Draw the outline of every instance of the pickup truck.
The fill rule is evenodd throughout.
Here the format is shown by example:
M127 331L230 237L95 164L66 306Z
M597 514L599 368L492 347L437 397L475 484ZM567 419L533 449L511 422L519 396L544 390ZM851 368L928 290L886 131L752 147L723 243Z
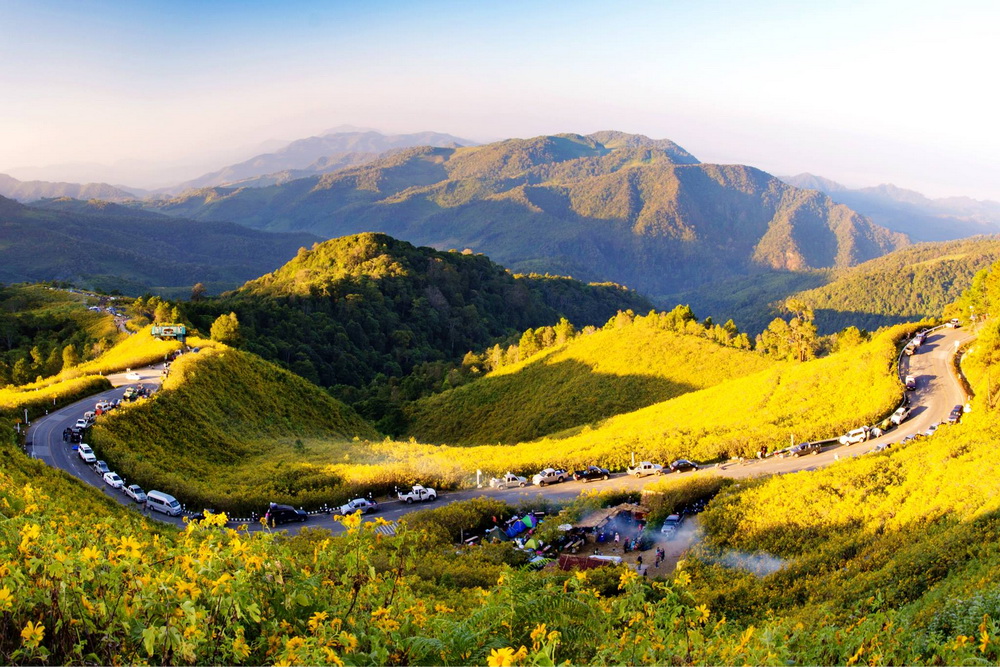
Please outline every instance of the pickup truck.
M518 476L509 472L502 477L490 479L490 488L505 489L510 488L515 486L524 487L527 485L527 479L524 477Z
M672 538L680 526L683 520L683 516L679 514L671 514L666 519L661 529L661 534L665 536L668 540Z
M414 485L409 491L399 491L398 496L399 500L408 503L427 501L432 501L437 498L437 494L434 488L426 488L421 485Z
M548 484L565 482L570 477L569 473L564 469L546 468L533 476L532 481L533 485L542 486Z
M663 466L659 464L654 464L648 461L643 461L636 466L627 468L627 474L637 477L641 477L649 475L661 475L663 472Z

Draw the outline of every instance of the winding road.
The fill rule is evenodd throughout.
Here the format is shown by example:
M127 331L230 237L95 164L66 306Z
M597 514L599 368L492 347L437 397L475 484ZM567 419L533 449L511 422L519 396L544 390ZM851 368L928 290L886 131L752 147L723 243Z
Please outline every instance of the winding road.
M879 438L851 446L836 444L826 447L820 454L797 458L774 458L728 463L685 474L694 475L712 474L735 478L787 473L819 468L846 456L853 456L869 452L881 445L898 442L906 436L924 432L934 423L943 422L953 407L967 402L964 390L952 370L952 359L959 346L973 337L966 329L939 328L931 333L915 355L900 359L900 376L915 375L919 387L910 394L912 410L910 418ZM139 511L140 507L120 491L109 488L97 473L83 463L72 446L62 440L63 429L69 427L98 401L120 399L126 386L141 384L152 390L159 389L160 371L151 367L138 370L140 381L128 380L123 373L108 376L115 388L73 403L36 420L29 428L30 454L52 466L64 470L124 505ZM470 489L442 495L432 506L483 496L500 498L512 503L540 497L555 501L569 501L586 490L641 489L650 479L639 479L617 472L605 481L563 483L542 488L528 487L508 490ZM377 515L391 521L413 511L424 508L427 503L408 505L395 501L380 503ZM304 524L293 524L284 528L295 531L302 527L322 527L337 533L344 528L329 515L317 514ZM153 513L151 518L181 526L184 520ZM249 523L249 530L262 530L260 523ZM118 471L128 485L127 471Z

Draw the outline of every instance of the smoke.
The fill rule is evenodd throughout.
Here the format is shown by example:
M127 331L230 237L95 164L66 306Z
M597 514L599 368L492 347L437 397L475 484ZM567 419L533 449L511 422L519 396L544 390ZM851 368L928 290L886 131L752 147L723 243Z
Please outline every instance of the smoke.
M788 563L784 560L768 554L758 553L750 553L733 550L729 550L719 556L714 557L709 561L727 568L743 570L761 577L771 574L781 569Z

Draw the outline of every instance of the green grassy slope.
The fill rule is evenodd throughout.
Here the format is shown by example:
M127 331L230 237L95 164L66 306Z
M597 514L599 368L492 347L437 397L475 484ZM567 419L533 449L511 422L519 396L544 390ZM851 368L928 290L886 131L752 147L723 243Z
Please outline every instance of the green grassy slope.
M544 352L518 364L506 366L471 384L416 402L406 408L411 423L406 434L424 442L466 445L497 443L512 444L634 410L767 368L772 362L752 352L723 347L704 338L660 329L640 318L639 323L617 328L612 324L602 330L576 338L560 348Z
M184 355L175 362L161 392L154 399L136 403L100 419L93 429L92 443L98 454L133 482L172 493L192 506L210 506L220 510L260 511L271 501L317 506L346 494L335 475L307 474L301 466L284 464L287 453L295 451L297 439L313 437L348 440L355 436L374 437L377 433L349 408L306 381L251 354L220 346L204 348L201 353Z

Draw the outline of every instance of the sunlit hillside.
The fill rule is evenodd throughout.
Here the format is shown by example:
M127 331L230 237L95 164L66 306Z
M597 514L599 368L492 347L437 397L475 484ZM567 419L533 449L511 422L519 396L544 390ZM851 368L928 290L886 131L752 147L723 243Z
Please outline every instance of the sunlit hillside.
M653 313L647 316L612 318L604 328L510 366L505 366L470 384L421 400L406 408L410 421L407 434L422 442L465 445L498 443L513 444L637 409L765 369L774 363L761 355L721 344L707 337L710 333L696 322L690 322L690 331L670 329L666 320Z
M372 438L378 434L349 408L310 383L249 353L216 344L182 356L172 363L171 373L154 399L142 401L100 418L93 430L90 444L114 469L124 471L132 482L170 492L192 506L208 506L219 510L261 511L272 501L316 506L338 495L347 495L338 476L310 468L295 459L305 452L301 438L348 440L356 436Z

